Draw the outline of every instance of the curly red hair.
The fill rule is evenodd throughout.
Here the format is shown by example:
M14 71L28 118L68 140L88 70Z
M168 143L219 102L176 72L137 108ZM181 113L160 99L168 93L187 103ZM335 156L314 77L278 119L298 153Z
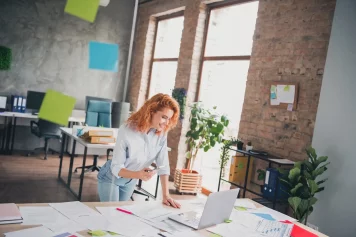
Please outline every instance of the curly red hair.
M169 122L169 124L165 127L164 132L167 132L176 126L177 122L178 122L180 110L178 102L173 98L167 94L159 93L147 100L144 104L138 111L134 113L128 118L127 123L130 126L134 127L138 131L143 132L147 132L151 127L151 121L153 113L160 111L166 108L173 110L173 115ZM158 135L161 132L157 132Z

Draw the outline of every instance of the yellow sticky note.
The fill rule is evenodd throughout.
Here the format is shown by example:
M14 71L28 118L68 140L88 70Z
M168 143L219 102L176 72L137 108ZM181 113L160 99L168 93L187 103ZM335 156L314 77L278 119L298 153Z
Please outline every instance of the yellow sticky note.
M247 208L238 206L233 207L238 211L247 211Z
M69 14L73 15L82 19L91 22L92 24L95 20L99 6L99 1L101 0L67 0L67 3L64 11Z
M283 90L288 92L290 90L290 86L288 85L287 85L283 88L285 89Z
M68 125L68 120L71 115L75 105L76 99L73 97L68 96L56 91L52 90L48 90L46 93L41 106L40 109L38 116L41 119L46 120L50 122L66 126Z

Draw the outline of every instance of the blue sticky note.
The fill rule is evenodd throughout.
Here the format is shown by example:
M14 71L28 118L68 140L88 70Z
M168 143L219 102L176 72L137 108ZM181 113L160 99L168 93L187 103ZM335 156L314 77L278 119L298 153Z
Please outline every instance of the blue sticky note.
M117 44L104 43L92 41L90 41L89 46L89 68L92 69L104 70L108 71L117 72L118 70L119 47L119 45Z
M271 99L276 99L276 94L277 93L273 92L271 94Z
M274 221L276 220L269 214L261 213L252 213L255 215L267 220Z

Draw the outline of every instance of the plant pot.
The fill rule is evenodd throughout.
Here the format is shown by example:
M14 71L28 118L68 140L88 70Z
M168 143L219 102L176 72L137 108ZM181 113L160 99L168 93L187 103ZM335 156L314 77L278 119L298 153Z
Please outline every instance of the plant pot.
M243 150L243 144L245 143L240 142L242 143L238 143L237 146L238 150Z
M177 191L182 194L183 193L193 193L195 194L201 192L202 175L200 174L196 171L189 172L189 170L188 169L184 169L180 170L181 169L176 169L174 180L174 185Z
M246 145L246 151L249 151L253 149L253 146Z

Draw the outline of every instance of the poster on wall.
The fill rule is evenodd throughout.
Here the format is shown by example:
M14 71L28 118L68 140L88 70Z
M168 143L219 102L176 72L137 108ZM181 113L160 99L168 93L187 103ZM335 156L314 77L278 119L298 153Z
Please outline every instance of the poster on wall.
M297 104L297 100L298 86L296 83L283 83L277 82L279 83L272 83L270 87L270 105L273 106L277 106L278 108L287 109L288 111L292 111L296 109Z

